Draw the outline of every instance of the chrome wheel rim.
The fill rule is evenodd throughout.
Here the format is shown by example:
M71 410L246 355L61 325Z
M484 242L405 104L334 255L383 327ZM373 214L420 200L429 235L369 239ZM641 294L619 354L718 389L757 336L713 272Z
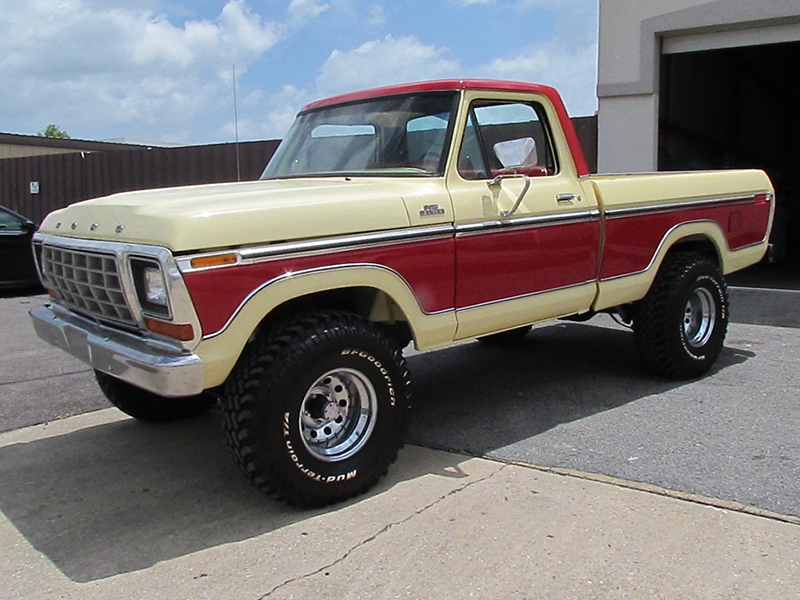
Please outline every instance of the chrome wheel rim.
M709 340L714 330L716 321L716 310L714 300L710 291L704 288L696 288L691 294L684 308L683 321L683 331L688 344L695 348L703 347Z
M316 458L326 462L335 462L347 459L357 453L365 444L374 430L377 412L377 395L371 381L361 372L354 369L342 368L329 371L315 381L305 394L300 410L299 423L301 438L306 449Z

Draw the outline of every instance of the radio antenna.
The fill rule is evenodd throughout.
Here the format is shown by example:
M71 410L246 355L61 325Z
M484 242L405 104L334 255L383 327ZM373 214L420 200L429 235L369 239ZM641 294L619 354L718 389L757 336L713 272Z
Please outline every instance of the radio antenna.
M238 110L235 63L233 66L232 64L233 84L234 116L235 128L235 149L236 163L237 181L241 181L240 157L239 146Z

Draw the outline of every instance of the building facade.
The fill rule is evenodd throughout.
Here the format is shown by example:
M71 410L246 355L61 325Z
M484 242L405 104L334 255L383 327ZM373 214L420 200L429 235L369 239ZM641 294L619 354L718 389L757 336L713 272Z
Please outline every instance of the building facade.
M800 256L800 245L791 241L800 235L800 83L794 73L800 57L800 3L796 0L641 0L600 0L598 95L598 171L603 172L631 172L760 167L769 173L777 190L778 212L773 240L780 255Z

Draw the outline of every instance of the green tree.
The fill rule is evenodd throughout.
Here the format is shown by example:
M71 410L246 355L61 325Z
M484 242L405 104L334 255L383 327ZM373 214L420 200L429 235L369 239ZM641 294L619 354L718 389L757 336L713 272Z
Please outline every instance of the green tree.
M65 131L64 131L57 125L53 124L49 124L43 131L37 132L39 137L57 138L66 139L70 139L71 136Z

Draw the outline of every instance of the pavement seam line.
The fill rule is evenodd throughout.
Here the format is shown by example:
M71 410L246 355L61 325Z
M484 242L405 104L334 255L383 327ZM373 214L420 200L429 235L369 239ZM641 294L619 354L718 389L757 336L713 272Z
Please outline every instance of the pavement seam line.
M57 378L64 377L72 375L90 372L93 370L91 368L87 368L81 370L63 373L56 374L43 377L39 377L5 382L0 382L0 387L2 386L11 385L36 381L47 379Z
M474 480L458 488L452 490L425 506L415 511L410 515L400 520L389 523L370 536L356 544L335 560L311 572L287 580L279 584L256 600L264 600L279 590L293 583L307 579L333 568L344 561L356 551L365 546L375 541L380 537L395 527L409 522L444 501L474 486L485 482L493 478L512 464L499 463L499 468L487 475Z
M504 464L527 468L547 473L624 488L700 505L772 520L800 526L800 518L792 515L786 515L739 502L715 498L692 493L673 490L652 484L623 479L607 475L585 472L567 468L553 467L522 463L513 461L498 461ZM484 457L490 460L499 460L494 458Z
M599 473L593 473L564 467L548 466L522 462L479 453L465 453L464 451L440 446L416 444L420 447L481 459L507 465L530 469L546 473L609 485L696 504L735 512L800 526L800 516L788 515L742 503L703 495L666 488L653 484L624 479Z

